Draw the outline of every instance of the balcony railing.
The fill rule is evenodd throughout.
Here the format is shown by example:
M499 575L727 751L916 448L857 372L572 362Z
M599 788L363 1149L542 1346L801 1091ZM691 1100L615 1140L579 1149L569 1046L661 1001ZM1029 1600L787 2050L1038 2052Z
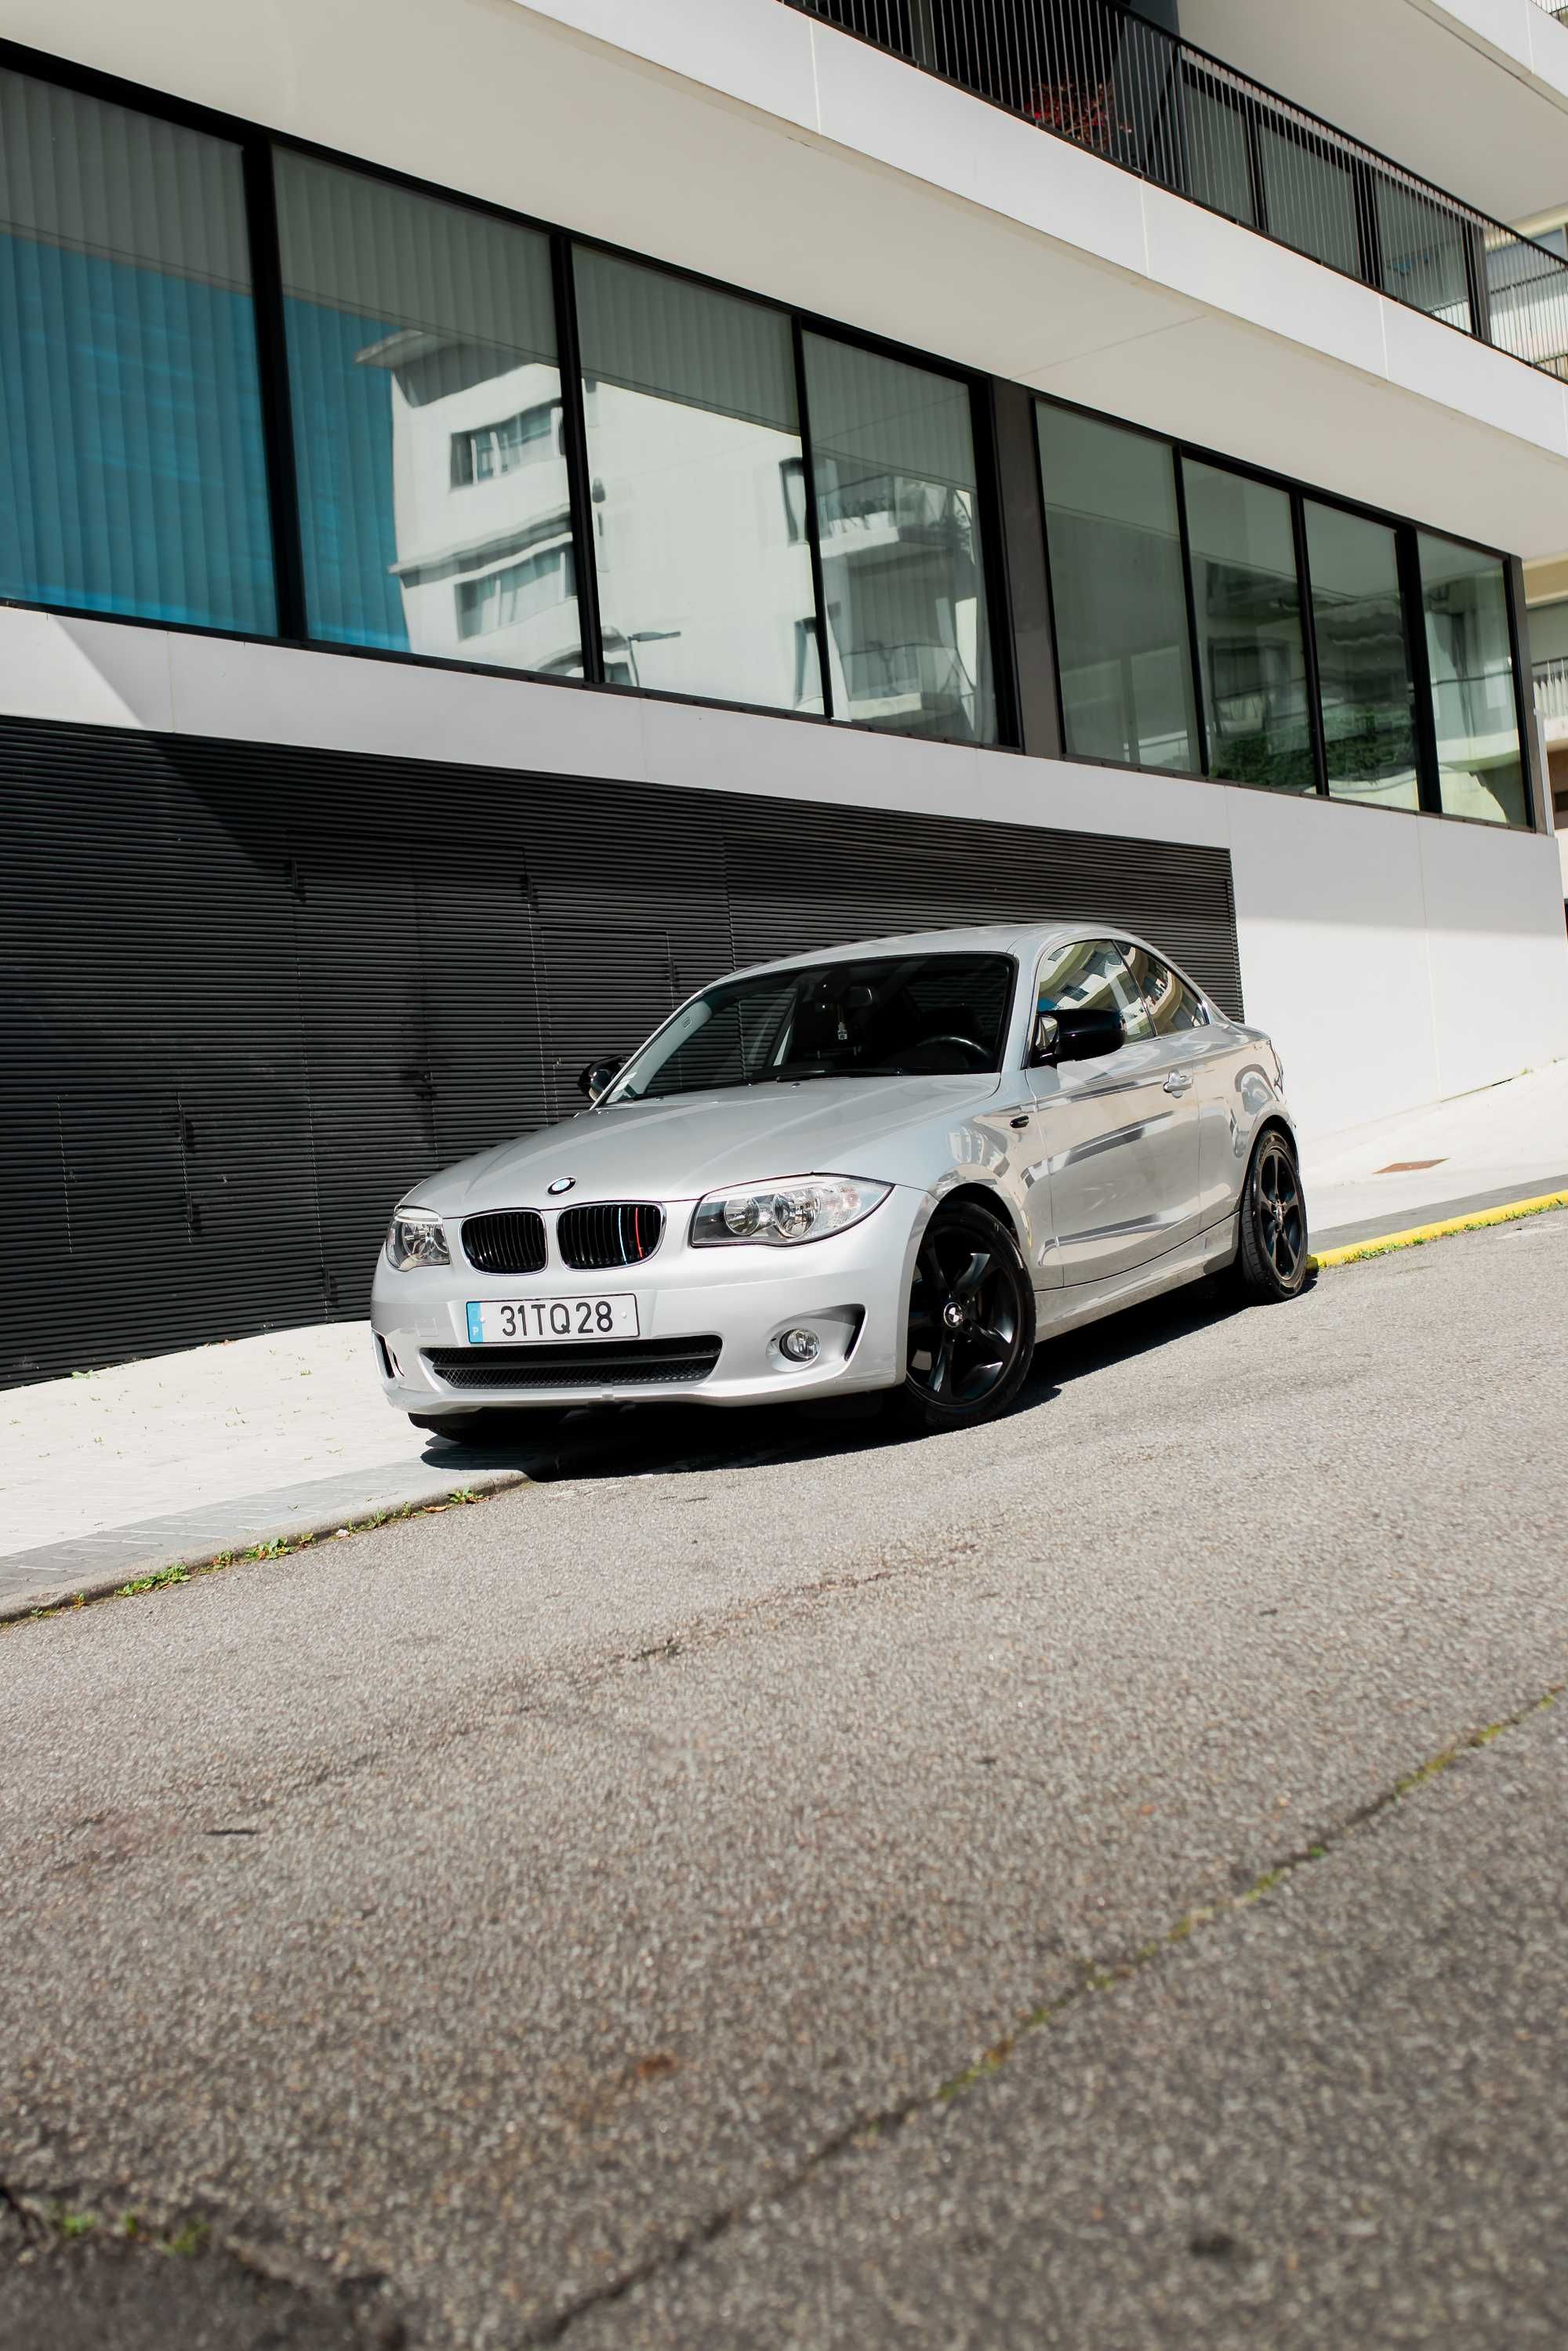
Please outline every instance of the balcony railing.
M1560 657L1534 664L1532 673L1536 705L1542 721L1568 723L1568 658Z
M1545 13L1561 22L1568 24L1568 0L1535 0L1535 4Z
M1546 371L1568 380L1568 260L1485 215L1198 49L1108 0L783 0L1017 116Z

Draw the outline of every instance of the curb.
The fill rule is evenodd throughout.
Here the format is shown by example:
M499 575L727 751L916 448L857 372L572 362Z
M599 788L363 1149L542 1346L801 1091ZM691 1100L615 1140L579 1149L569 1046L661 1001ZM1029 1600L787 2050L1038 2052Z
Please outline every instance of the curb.
M1515 1221L1549 1211L1568 1207L1568 1191L1560 1191L1501 1205L1493 1208L1415 1228L1310 1256L1308 1270L1319 1270L1355 1262L1456 1234Z
M391 1523L490 1499L495 1494L535 1482L522 1470L479 1471L444 1492L361 1518L345 1520L340 1510L294 1523L285 1531L242 1549L183 1558L152 1555L120 1565L112 1572L75 1583L47 1585L5 1595L0 1602L0 1628L47 1617L120 1596L140 1596L146 1591L238 1566L285 1558L322 1540L371 1531Z

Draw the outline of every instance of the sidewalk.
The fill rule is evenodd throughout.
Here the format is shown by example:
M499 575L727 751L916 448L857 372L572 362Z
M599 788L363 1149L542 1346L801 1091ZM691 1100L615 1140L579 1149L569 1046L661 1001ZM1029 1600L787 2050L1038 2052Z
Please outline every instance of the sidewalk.
M384 1404L371 1361L367 1323L308 1328L210 1346L0 1394L0 1618L67 1593L101 1591L178 1560L199 1561L447 1497L528 1481L527 1437L504 1457L453 1447L416 1430ZM1322 1249L1568 1186L1568 1062L1482 1092L1322 1139L1302 1155L1313 1246Z
M1302 1168L1314 1249L1332 1248L1568 1187L1568 1061L1476 1092L1321 1138L1302 1150Z

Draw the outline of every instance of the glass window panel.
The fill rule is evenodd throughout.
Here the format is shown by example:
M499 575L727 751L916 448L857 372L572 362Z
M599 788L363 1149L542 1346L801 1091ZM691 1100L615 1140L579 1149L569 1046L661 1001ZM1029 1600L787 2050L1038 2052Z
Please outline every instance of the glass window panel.
M1181 559L1174 455L1168 444L1063 409L1037 403L1036 417L1046 502L1053 611L1068 753L1137 765L1192 771L1197 768L1188 622Z
M1249 225L1255 225L1256 214L1247 148L1246 128L1240 111L1198 81L1188 79L1185 87L1188 193L1193 198Z
M1037 983L1037 1014L1070 1009L1112 1009L1122 1015L1125 1040L1146 1040L1153 1033L1147 1008L1133 980L1120 947L1107 939L1073 942L1051 951L1042 958Z
M1207 1016L1200 1000L1169 967L1145 949L1128 942L1118 942L1148 1010L1155 1035L1168 1035L1207 1026Z
M1466 270L1465 232L1461 223L1401 184L1378 174L1375 183L1383 288L1401 301L1470 332L1472 324Z
M1281 490L1227 470L1184 460L1184 470L1202 692L1208 735L1209 771L1216 778L1308 793L1316 788L1308 707L1301 607L1289 496Z
M302 523L308 624L313 637L529 670L580 674L580 651L548 239L508 222L281 150L276 164L290 386Z
M990 742L996 731L968 392L947 377L810 334L805 342L813 462L831 664L831 701L834 716L910 734Z
M584 248L574 260L594 512L605 660L644 686L786 708L822 711L790 325L783 313Z
M1394 531L1382 524L1308 500L1305 508L1312 613L1329 790L1334 795L1412 810L1419 808L1414 688Z
M1521 751L1504 566L1500 560L1433 535L1419 534L1419 549L1425 627L1435 722L1442 810L1447 813L1520 825L1529 822Z
M233 144L18 74L0 71L0 596L267 634L276 627L267 499L240 154Z
M1312 136L1287 136L1265 122L1260 125L1259 138L1268 234L1274 238L1354 277L1362 273L1354 184L1349 170L1332 158Z

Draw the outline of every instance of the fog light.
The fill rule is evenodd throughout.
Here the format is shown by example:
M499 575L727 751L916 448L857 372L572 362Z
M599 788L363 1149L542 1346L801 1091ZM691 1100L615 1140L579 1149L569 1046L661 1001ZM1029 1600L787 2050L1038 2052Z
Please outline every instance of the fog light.
M790 1363L803 1365L813 1362L821 1353L821 1343L817 1334L809 1329L798 1328L784 1332L779 1342L780 1353Z

